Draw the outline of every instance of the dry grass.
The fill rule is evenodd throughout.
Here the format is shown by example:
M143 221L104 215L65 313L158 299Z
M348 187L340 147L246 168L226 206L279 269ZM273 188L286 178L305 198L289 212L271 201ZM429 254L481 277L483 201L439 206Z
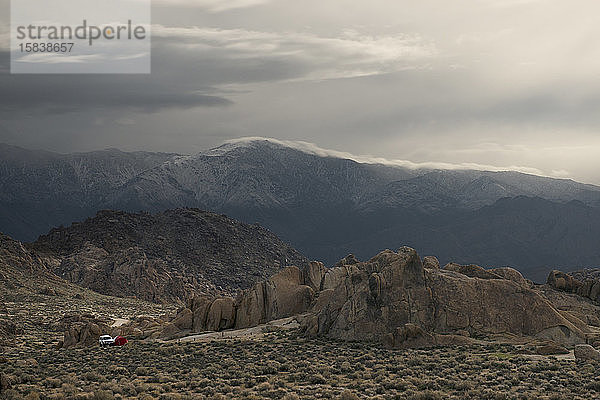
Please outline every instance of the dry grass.
M129 299L117 299L69 286L56 288L62 292L52 296L23 287L0 291L0 301L6 303L9 313L6 317L18 324L24 332L13 345L0 347L0 398L7 399L233 399L353 399L360 398L393 399L583 399L600 398L600 386L596 379L600 372L600 367L552 357L537 359L517 354L517 348L501 344L419 350L388 350L367 343L352 343L321 339L307 339L292 331L274 331L257 340L218 340L210 342L165 343L133 341L123 348L95 348L56 349L55 344L61 336L55 325L65 313L90 312L100 315L127 318L142 314L159 314L173 311L173 306L160 306Z
M393 351L361 343L348 343L326 340L308 340L289 332L272 333L260 341L215 341L207 343L131 343L125 348L57 350L39 343L18 348L7 349L0 363L0 371L11 387L1 395L5 398L29 398L102 399L125 398L167 399L226 398L256 399L261 398L290 400L299 398L350 399L362 398L405 399L590 399L600 395L600 386L595 382L600 370L597 366L578 364L574 361L553 359L533 360L512 353L516 350L508 345L502 345Z

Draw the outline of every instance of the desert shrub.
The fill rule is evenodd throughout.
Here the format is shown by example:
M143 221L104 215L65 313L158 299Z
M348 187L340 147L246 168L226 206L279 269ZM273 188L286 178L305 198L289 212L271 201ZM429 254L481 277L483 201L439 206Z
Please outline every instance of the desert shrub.
M23 398L23 396L15 390L11 389L9 389L2 392L2 398L8 400L22 400Z
M92 400L113 400L114 398L112 392L105 390L98 390L100 391L95 391L93 395Z
M359 400L359 398L356 394L349 390L345 390L345 391L341 393L341 394L338 398L338 400Z

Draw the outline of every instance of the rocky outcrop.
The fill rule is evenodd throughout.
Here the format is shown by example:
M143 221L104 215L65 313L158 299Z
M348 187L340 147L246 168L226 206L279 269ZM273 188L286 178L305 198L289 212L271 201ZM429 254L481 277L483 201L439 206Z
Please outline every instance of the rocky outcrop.
M427 258L425 265L414 249L404 247L395 252L387 250L366 262L356 262L355 257L347 257L328 270L315 262L303 268L287 267L271 278L243 292L237 299L200 297L194 298L172 323L185 322L185 327L195 331L250 327L275 319L305 313L301 327L308 335L324 335L339 339L376 341L398 348L471 343L474 336L505 335L530 336L564 345L583 343L590 328L572 313L556 309L542 294L530 288L532 284L511 267L487 270L475 265L450 264L440 270L434 258ZM235 318L231 318L231 308L235 309Z
M588 269L566 273L556 270L550 272L547 279L547 284L557 290L576 294L580 296L588 298L595 302L600 303L600 269Z
M349 255L338 261L334 266L335 267L358 264L360 261L356 258L354 254L349 254Z
M325 267L320 263L311 263L302 271L295 266L285 268L266 281L260 282L250 289L244 291L235 299L231 297L224 297L216 298L208 296L198 295L190 299L186 305L171 322L176 327L180 330L188 330L193 332L216 331L234 328L239 329L258 325L273 320L288 317L306 312L314 301L316 290L312 289L319 287L325 273Z
M267 281L256 284L252 289L243 293L237 305L236 320L236 328L243 328L257 325L272 320L286 317L302 313L309 309L315 295L315 290L310 286L305 284L302 272L296 267L287 267ZM309 284L320 285L320 281L314 281L314 276L307 280Z
M583 285L579 280L575 279L571 276L561 271L554 270L549 273L547 280L547 284L556 289L568 292L576 293L578 289Z
M134 296L148 301L157 302L183 298L194 288L201 285L197 279L182 276L177 270L173 271L165 261L159 258L149 257L140 247L136 246L113 252L109 252L88 242L83 248L64 258L59 266L55 271L58 275L65 279L104 294L116 296ZM204 286L209 287L210 283L204 282Z
M533 287L535 288L533 289L545 298L558 310L565 311L591 326L600 327L600 307L589 299L572 293L556 290L548 285L541 285Z
M29 247L40 253L62 260L53 272L64 279L104 294L123 297L132 296L154 302L166 302L183 301L193 293L204 293L212 296L227 295L235 296L240 290L250 288L257 282L268 278L286 265L297 265L303 267L309 263L302 255L267 230L257 225L244 224L225 216L194 209L175 209L156 214L101 211L94 217L66 228L55 228Z
M454 263L448 263L444 268L445 270L458 272L464 275L475 278L488 279L500 279L502 277L489 270L487 270L477 265L462 265Z
M304 329L309 333L343 339L380 341L395 347L420 346L426 343L454 342L458 340L467 340L463 333L467 332L470 336L502 334L535 336L565 344L582 343L588 329L586 324L570 314L556 309L542 296L529 288L528 282L513 270L502 269L495 272L476 266L463 266L451 264L440 270L433 268L425 268L417 253L412 249L404 247L397 252L386 250L367 262L351 265L339 266L328 271L324 278L323 290L312 309L314 315L305 319Z
M502 267L496 268L489 269L490 272L501 277L501 278L512 281L524 287L530 288L533 287L533 282L523 277L523 275L518 271L512 268L508 267Z
M440 270L440 263L438 259L436 257L432 256L427 256L423 258L423 267L426 269Z
M322 262L316 262L312 261L303 271L302 277L303 279L303 284L312 288L314 292L319 292L322 288L322 284L324 276L327 272L327 269Z
M82 315L70 315L63 317L60 324L65 328L62 347L67 348L78 346L92 346L98 344L98 340L99 336L110 333L111 331L108 320L100 319L93 315L89 314Z
M60 280L49 270L57 264L57 260L48 257L44 257L37 253L26 248L23 243L12 239L4 234L0 233L0 284L4 285L9 288L22 287L27 287L38 292L45 286L50 286L50 282Z
M235 326L236 308L234 299L230 297L226 297L222 298L219 298L213 301L208 311L205 328L204 330L217 331L233 328Z
M575 357L577 361L590 362L600 362L600 352L590 345L586 344L580 344L575 346L574 353Z
M181 330L190 329L193 325L193 312L189 308L185 308L179 312L176 317L172 322L174 326Z

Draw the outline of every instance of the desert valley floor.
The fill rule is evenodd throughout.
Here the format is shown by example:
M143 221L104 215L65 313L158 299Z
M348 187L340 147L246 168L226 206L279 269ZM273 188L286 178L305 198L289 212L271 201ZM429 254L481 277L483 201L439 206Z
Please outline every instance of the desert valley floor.
M5 343L0 357L1 397L8 399L226 399L296 399L300 398L347 399L365 398L384 399L590 399L600 397L599 366L575 361L572 354L553 356L534 355L537 349L523 345L492 343L483 340L477 345L401 350L388 350L379 345L323 339L307 339L294 329L262 328L264 334L230 339L220 338L183 342L179 340L163 341L133 340L123 348L106 348L94 347L58 349L57 344L63 338L58 325L66 309L74 313L93 312L116 320L130 318L135 315L157 315L174 312L174 308L128 299L121 299L100 295L87 290L72 288L73 292L42 294L29 294L16 289L11 295L1 294L9 316L28 332L12 343Z

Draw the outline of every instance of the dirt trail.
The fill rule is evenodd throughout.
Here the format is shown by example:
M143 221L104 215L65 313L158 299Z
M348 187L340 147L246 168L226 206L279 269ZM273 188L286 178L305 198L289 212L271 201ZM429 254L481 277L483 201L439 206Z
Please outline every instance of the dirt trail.
M119 327L126 324L130 322L130 320L129 319L119 318L114 318L114 321L111 327Z
M178 339L174 339L169 342L188 342L199 341L197 342L210 341L220 339L259 339L265 336L264 334L275 329L280 330L286 330L298 328L300 325L298 322L297 317L290 317L282 319L276 320L254 327L236 330L232 330L219 332L209 332L188 336Z

